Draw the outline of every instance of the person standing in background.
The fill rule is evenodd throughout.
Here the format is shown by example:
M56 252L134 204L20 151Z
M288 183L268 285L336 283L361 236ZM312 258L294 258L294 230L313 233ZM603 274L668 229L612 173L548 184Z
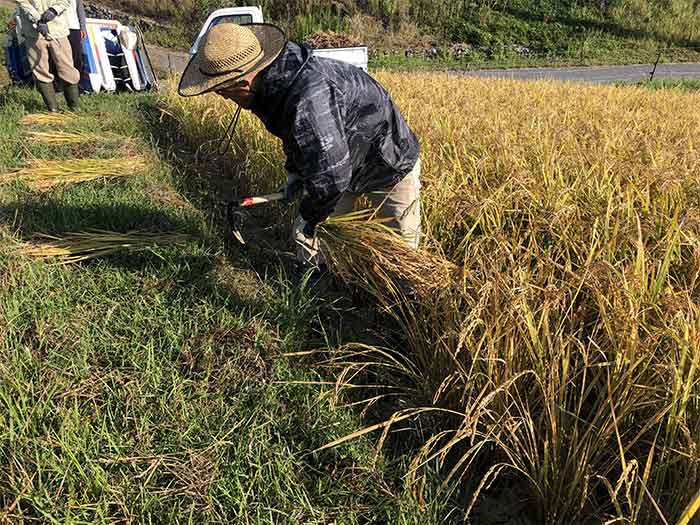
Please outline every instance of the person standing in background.
M54 77L50 70L50 58L54 61L58 77L64 81L64 95L71 111L78 110L78 83L81 75L73 65L71 49L68 39L69 31L65 14L70 0L16 0L22 21L22 29L26 42L28 60L38 89L49 112L58 111L53 81Z
M83 54L82 41L87 37L86 18L83 0L71 0L66 11L66 16L69 29L69 35L68 37L71 47L74 67L78 70L82 79L83 71Z

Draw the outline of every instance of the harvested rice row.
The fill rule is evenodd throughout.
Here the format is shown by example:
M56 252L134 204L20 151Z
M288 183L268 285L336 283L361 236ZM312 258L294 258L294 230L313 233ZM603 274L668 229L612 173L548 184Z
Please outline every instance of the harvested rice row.
M149 165L145 157L138 156L129 158L95 159L48 160L36 159L31 160L27 166L0 176L0 185L7 184L16 181L22 181L30 184L37 189L48 189L58 185L83 182L97 179L129 176L142 171Z
M61 264L70 264L112 254L122 250L133 252L143 251L157 247L172 245L180 245L192 239L190 235L175 233L132 231L123 233L101 230L88 230L83 232L67 233L61 237L44 234L38 235L38 241L22 244L19 251L26 256L43 259L59 259Z

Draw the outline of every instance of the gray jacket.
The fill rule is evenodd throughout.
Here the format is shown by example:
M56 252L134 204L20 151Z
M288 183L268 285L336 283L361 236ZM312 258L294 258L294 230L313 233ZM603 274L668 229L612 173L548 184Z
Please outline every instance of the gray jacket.
M419 142L389 95L381 85L361 69L339 61L311 56L311 49L289 42L279 57L261 73L261 86L255 95L252 110L271 133L281 139L287 157L286 170L302 177L308 196L302 199L300 213L304 219L314 225L327 217L333 210L343 192L369 192L391 188L413 169L419 157Z

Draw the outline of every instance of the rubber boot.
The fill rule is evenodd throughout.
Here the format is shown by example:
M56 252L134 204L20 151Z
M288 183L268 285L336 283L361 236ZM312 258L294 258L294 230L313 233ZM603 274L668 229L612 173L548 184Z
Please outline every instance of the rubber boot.
M48 83L37 81L37 87L43 99L46 106L47 111L53 113L58 111L58 109L54 87L52 82L48 82Z
M79 112L79 88L78 84L70 84L64 83L64 96L71 112Z

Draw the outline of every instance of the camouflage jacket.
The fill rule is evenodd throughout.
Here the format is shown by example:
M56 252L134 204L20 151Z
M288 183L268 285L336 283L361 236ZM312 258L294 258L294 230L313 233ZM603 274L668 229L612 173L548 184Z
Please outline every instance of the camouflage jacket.
M257 88L252 110L261 120L269 132L281 139L287 158L285 169L302 177L308 196L302 200L300 213L304 219L315 225L331 213L343 192L368 192L391 188L413 169L419 156L419 145L416 137L387 93L380 84L359 68L335 60L312 57L310 49L290 42L275 62L261 73L261 83Z

